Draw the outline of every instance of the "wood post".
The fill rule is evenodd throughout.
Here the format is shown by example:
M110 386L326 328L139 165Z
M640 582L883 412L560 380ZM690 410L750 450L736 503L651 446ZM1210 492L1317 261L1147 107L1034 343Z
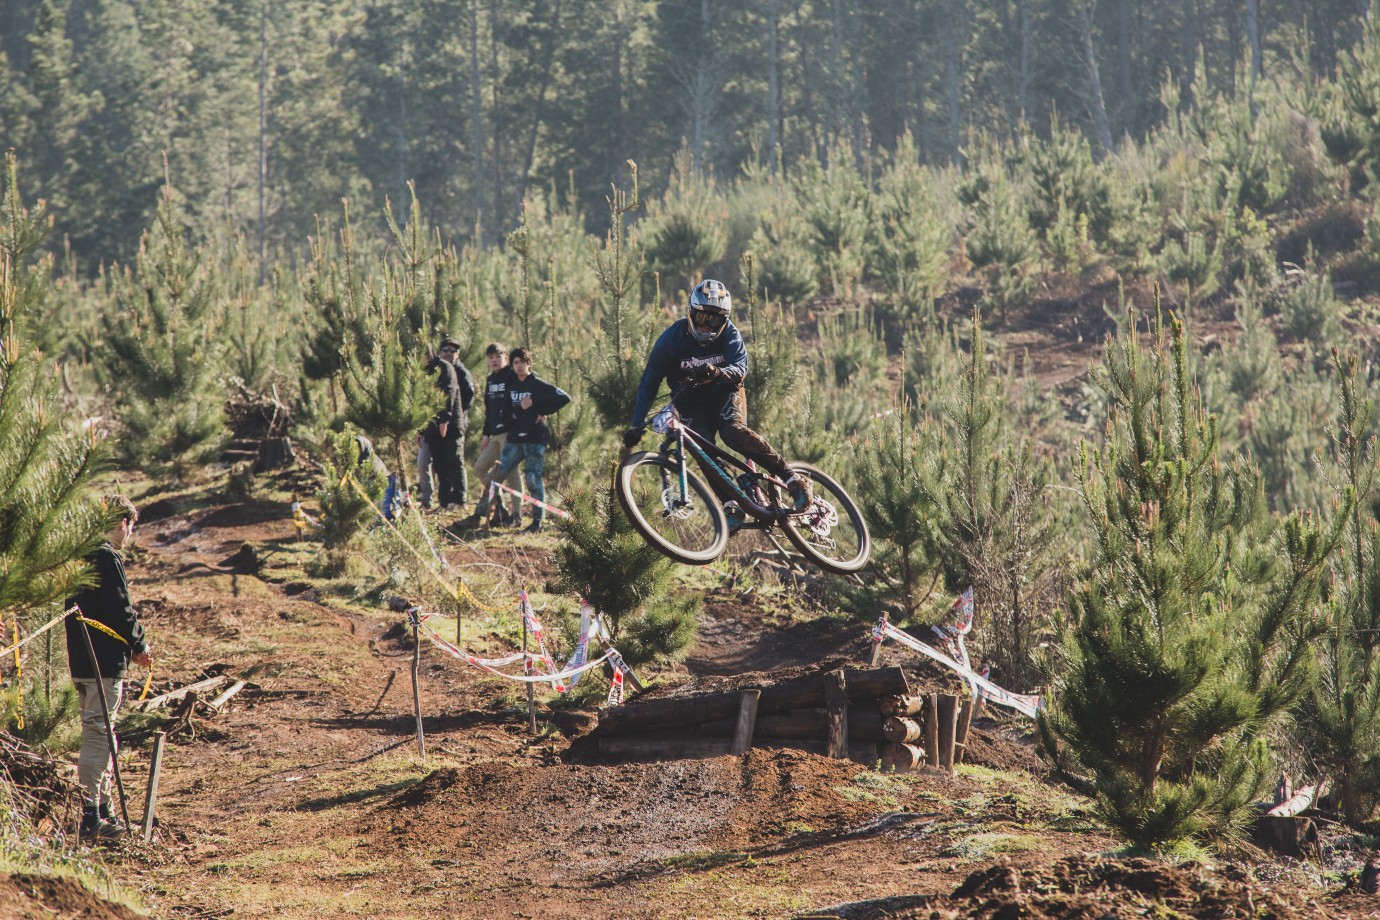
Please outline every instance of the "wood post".
M411 621L414 641L414 650L412 666L412 677L416 730L416 737L419 755L424 766L426 760L423 722L420 704L419 682L420 660L420 651L418 610L412 609L408 614Z
M157 798L166 732L155 732L153 749L147 788L142 828L142 837L144 841L151 841L154 824Z
M961 764L966 754L967 740L969 734L973 712L973 699L969 696L961 704L958 718L955 760Z
M943 695L938 697L938 732L939 766L941 770L952 776L954 772L954 763L958 698L952 695Z
M929 693L927 697L924 714L926 766L937 769L939 765L939 746L938 693Z
M828 673L825 680L825 696L828 726L828 756L841 759L847 758L848 736L848 694L845 676L842 668Z
M757 689L744 690L741 696L739 712L731 749L731 753L735 755L741 755L751 749L761 691Z

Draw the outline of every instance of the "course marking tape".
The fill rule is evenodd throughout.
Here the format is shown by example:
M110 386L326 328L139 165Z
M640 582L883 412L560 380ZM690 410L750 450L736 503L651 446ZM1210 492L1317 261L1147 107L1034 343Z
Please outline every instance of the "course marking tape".
M1039 695L1017 694L1000 687L944 653L911 636L883 619L877 624L885 637L892 638L904 645L952 669L971 684L979 688L984 698L998 704L1017 711L1031 718L1035 718L1043 703Z
M495 480L491 481L490 502L495 498L495 490L500 489L518 497L523 501L533 504L561 517L568 519L572 517L569 512L551 505L505 485Z

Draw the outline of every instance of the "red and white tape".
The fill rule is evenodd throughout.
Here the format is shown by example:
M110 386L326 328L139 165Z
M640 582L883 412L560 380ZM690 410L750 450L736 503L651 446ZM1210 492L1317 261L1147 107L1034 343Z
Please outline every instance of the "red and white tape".
M561 517L569 519L571 515L570 513L527 495L523 492L513 489L495 480L491 484L489 500L491 504L495 500L497 490L502 490L518 497L523 501L533 504Z

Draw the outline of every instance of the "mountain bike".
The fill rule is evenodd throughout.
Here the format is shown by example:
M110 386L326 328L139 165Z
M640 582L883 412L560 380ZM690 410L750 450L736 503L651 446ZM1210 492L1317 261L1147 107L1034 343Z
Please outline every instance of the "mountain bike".
M821 568L843 576L859 571L870 556L870 535L857 505L838 482L809 463L789 462L788 469L809 481L811 500L807 508L796 512L784 482L756 468L755 463L734 456L683 424L675 407L676 392L670 403L654 415L648 427L665 437L659 449L627 455L616 472L616 493L629 520L649 543L674 560L691 565L706 565L724 554L731 533L722 501L702 478L687 468L687 459L693 455L737 503L745 516L740 530L781 530L798 551Z

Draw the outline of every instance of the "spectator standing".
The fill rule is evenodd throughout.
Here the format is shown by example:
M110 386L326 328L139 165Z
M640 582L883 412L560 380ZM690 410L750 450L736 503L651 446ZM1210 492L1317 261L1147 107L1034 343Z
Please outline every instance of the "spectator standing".
M437 505L444 511L451 505L465 505L467 487L466 472L461 461L469 408L474 398L473 378L458 357L459 343L449 337L441 342L437 355L426 366L437 374L436 385L445 397L445 405L428 424L418 439L418 500L423 508L431 508L432 490L431 470L435 472Z
M112 839L121 836L126 830L111 810L112 751L105 721L107 714L113 726L123 697L123 684L131 661L145 667L151 666L150 647L139 617L130 599L122 552L132 536L138 514L133 504L123 496L107 496L105 504L121 513L120 523L101 546L85 557L94 570L94 584L66 601L68 608L77 607L81 616L106 628L88 627L72 615L65 622L70 675L77 693L81 725L81 744L78 762L78 778L83 794L83 807L79 833L84 838ZM82 631L88 631L96 662L92 661ZM103 712L101 694L103 690L105 703Z
M544 462L549 432L545 419L570 403L570 397L565 391L543 380L532 371L532 357L526 348L516 348L510 356L514 379L509 386L509 409L511 414L506 443L501 452L497 481L504 482L520 461L524 468L524 478L528 492L535 501L545 501L543 478ZM526 528L526 532L539 532L543 529L544 509L539 505L534 505L531 524ZM521 523L515 515L514 527Z
M494 342L487 345L485 353L490 373L486 379L484 395L485 416L476 468L477 480L483 487L477 507L473 514L457 523L462 528L478 526L488 514L490 497L502 452L507 442L507 434L511 415L510 386L518 380L508 362L508 352L501 343ZM498 500L496 508L501 523L509 524L520 515L521 499L517 495L510 498L511 513L504 509L502 499Z

